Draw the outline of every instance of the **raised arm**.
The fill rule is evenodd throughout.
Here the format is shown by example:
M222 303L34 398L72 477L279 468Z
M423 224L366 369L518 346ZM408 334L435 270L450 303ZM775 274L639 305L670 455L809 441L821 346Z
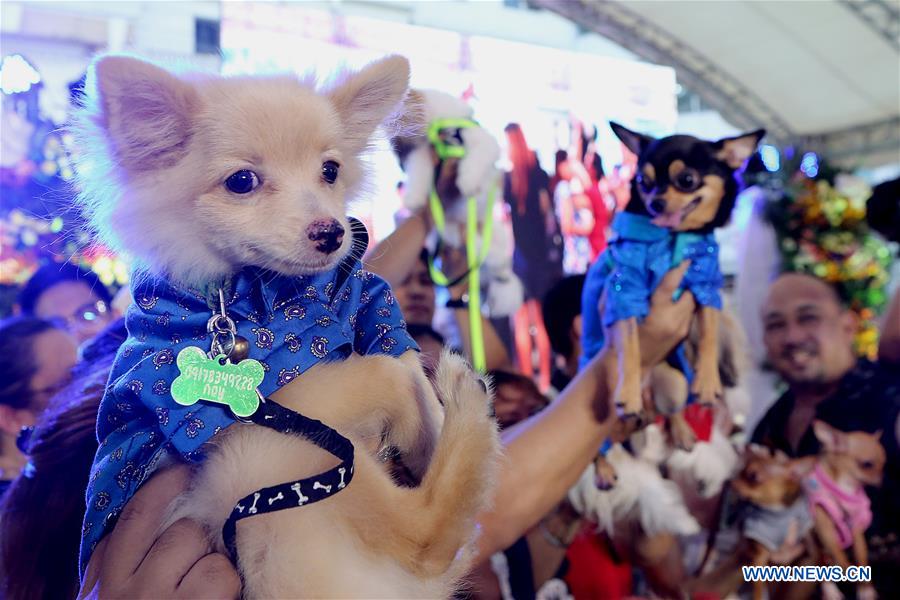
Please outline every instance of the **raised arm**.
M601 444L609 434L614 421L607 382L614 374L613 353L607 347L595 357L545 410L504 432L503 440L505 452L493 508L481 516L482 534L479 540L479 561L509 546L531 528L561 500L595 456ZM688 264L684 264L666 276L652 298L650 314L639 328L643 370L659 363L678 342L686 337L695 305L690 293L685 293L677 303L672 303L672 296L680 283Z
M431 227L431 219L428 207L424 207L414 213L404 221L387 237L369 251L363 260L366 269L378 275L389 283L392 287L397 286L403 281L412 270L422 250L427 235Z
M594 225L593 213L591 213L590 218L582 222L576 221L575 216L576 209L575 207L576 195L571 195L561 200L560 205L560 225L562 233L569 236L587 236L592 232Z
M482 314L481 315L486 367L488 371L510 367L510 360L507 350L489 319ZM472 356L470 320L470 313L467 307L454 308L454 317L466 355L471 362ZM447 266L448 272L459 273L465 270L466 257L463 251L447 248L443 255L444 261ZM451 300L461 300L468 290L468 278L463 278L462 282L447 289Z

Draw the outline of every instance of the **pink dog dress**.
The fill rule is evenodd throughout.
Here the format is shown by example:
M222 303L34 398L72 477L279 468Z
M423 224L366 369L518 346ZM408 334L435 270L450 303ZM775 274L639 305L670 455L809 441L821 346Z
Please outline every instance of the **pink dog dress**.
M853 494L841 488L826 472L818 463L814 470L804 481L804 487L810 507L810 512L814 514L817 505L822 508L834 523L841 548L846 549L852 545L854 531L867 529L872 521L872 514L869 499L861 485Z

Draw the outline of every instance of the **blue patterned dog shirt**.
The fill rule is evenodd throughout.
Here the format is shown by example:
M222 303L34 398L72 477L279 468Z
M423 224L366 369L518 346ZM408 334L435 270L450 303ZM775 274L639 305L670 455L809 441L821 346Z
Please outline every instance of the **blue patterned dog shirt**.
M134 301L126 316L129 338L118 351L98 416L97 433L100 444L90 476L80 558L82 573L98 541L110 530L124 506L163 457L173 453L192 463L203 459L202 445L236 420L226 406L203 402L190 406L177 405L170 395L170 386L179 373L175 361L180 350L192 345L208 351L211 341L205 325L212 314L204 292L177 287L162 279L138 274L132 287ZM341 269L351 267L350 276L340 278L338 269L308 277L286 277L256 268L245 268L232 279L225 312L235 322L238 334L250 341L250 356L264 366L265 376L259 390L265 398L320 361L344 359L352 353L399 355L418 346L408 334L398 306L386 282L365 270L358 261L342 263Z

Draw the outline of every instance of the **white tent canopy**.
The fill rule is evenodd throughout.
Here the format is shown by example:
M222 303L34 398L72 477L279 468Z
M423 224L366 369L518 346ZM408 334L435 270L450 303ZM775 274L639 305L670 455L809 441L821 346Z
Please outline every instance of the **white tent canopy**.
M779 142L813 145L839 159L853 159L867 153L871 161L900 163L900 3L896 0L748 1L667 1L529 0L530 5L551 10L618 43L646 59L675 67L680 81L738 127L767 126Z

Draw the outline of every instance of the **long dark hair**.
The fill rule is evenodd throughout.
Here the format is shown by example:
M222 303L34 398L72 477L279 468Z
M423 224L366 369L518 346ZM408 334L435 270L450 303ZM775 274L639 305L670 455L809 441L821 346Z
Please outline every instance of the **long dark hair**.
M510 123L505 128L509 144L509 157L512 165L511 176L511 190L516 202L519 214L524 214L526 209L526 203L528 192L529 174L537 163L535 154L528 146L523 131L517 123Z
M85 358L75 369L71 383L54 397L48 409L38 422L25 447L29 462L25 470L11 485L0 504L0 596L7 600L75 598L79 584L78 555L84 511L84 499L91 466L98 444L95 433L97 413L116 351L128 335L121 318L109 326L85 351Z

